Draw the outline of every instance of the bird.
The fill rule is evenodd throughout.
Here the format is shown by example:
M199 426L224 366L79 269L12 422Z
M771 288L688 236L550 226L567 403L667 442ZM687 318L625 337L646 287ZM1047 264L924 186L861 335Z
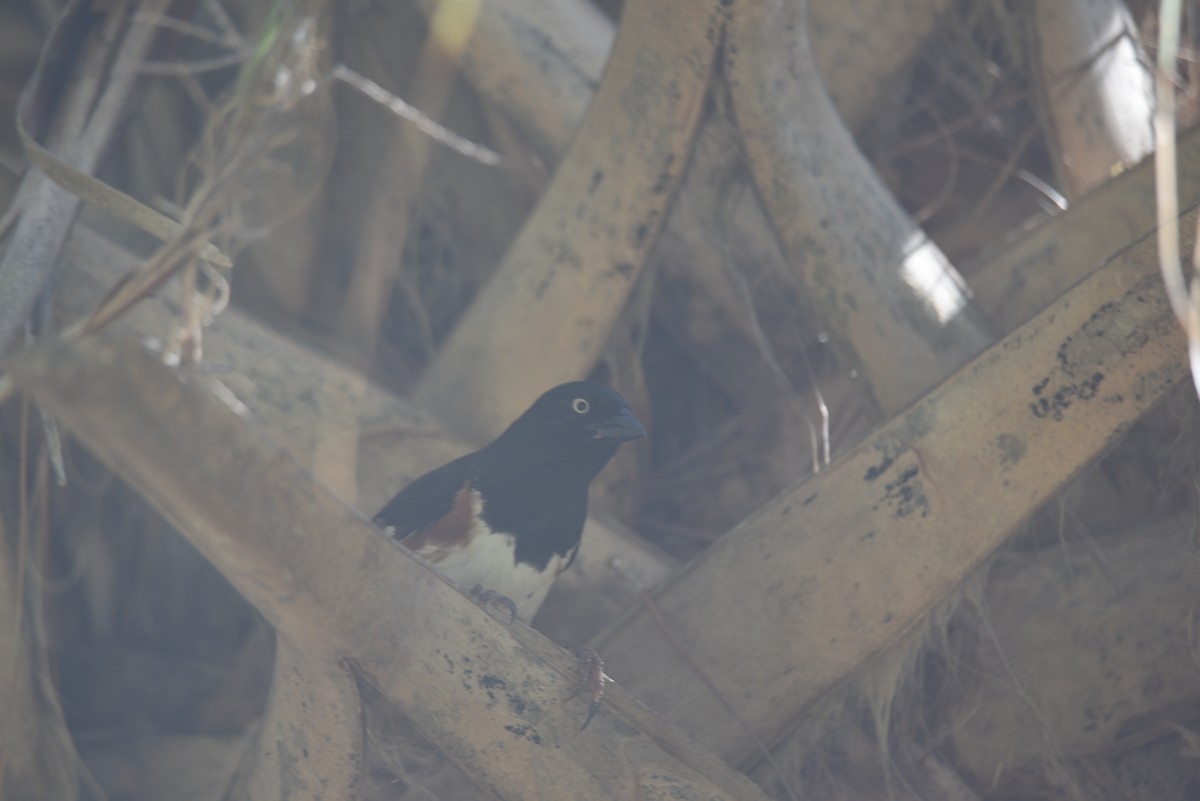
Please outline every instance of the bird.
M382 507L373 519L386 533L435 566L457 586L484 600L504 604L515 618L529 624L557 576L570 566L578 552L587 511L589 485L625 442L645 437L647 432L624 398L612 389L593 382L575 381L550 388L490 444L422 475L402 489Z

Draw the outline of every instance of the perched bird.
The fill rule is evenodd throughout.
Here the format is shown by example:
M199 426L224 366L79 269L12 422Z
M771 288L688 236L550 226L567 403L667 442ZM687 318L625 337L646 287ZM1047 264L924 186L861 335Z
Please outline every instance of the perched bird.
M560 385L548 391L489 445L423 475L404 488L375 515L374 521L462 588L505 602L516 617L528 622L540 606L556 576L570 565L578 550L586 515L589 484L625 441L645 437L645 430L618 392L594 383L582 381Z

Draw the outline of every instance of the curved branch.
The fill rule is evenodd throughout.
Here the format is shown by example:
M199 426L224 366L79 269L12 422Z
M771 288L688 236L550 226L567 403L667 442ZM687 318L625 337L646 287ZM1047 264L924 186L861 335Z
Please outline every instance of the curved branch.
M858 132L882 103L887 103L886 94L896 92L903 85L908 67L927 37L944 17L952 0L858 0L852 4L841 0L812 0L809 21L813 54L831 98L849 128Z
M839 338L852 363L858 362L886 416L898 412L992 341L982 318L972 311L964 283L939 250L905 214L856 147L822 86L808 43L806 21L808 2L789 0L759 0L735 6L729 28L725 63L733 109L756 185L792 270L805 282L830 334Z
M605 75L571 148L538 205L493 276L469 308L419 384L414 397L427 408L435 410L469 439L488 440L528 405L534 390L584 375L598 357L655 240L686 164L704 101L723 18L722 6L713 0L633 0L625 6L621 27Z
M778 280L759 281L758 276L777 276L779 260L774 248L739 246L760 241L757 208L748 214L722 215L716 225L709 211L720 202L716 194L737 194L743 186L741 154L729 150L708 154L702 163L694 157L656 250L655 264L660 270L660 288L669 283L675 290L670 301L656 301L656 312L711 379L733 398L761 407L765 399L780 397L779 387L761 367L761 350L741 294L730 287L731 255L738 260L737 272L750 271L749 284L779 286ZM611 37L611 25L586 2L571 0L549 5L534 0L500 0L483 5L476 30L463 57L464 70L474 86L523 131L545 163L554 164L569 141L598 78ZM946 0L919 0L897 4L888 0L862 0L849 12L842 0L814 0L813 16L822 38L815 48L820 67L843 115L858 121L898 68L908 63L922 38L947 4ZM701 126L714 139L723 139L723 121L711 115ZM763 291L753 297L756 304L788 301ZM862 32L862 19L870 19L870 32ZM779 360L787 362L794 353L782 353Z

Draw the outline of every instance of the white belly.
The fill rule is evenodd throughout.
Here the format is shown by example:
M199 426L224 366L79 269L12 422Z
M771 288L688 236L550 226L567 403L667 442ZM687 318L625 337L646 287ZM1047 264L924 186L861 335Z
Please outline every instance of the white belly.
M482 504L477 492L472 491L471 496L474 525L465 547L453 548L436 553L425 553L422 548L416 552L431 561L435 567L465 592L469 592L477 585L484 591L490 591L509 599L517 606L517 617L528 624L537 611L558 574L569 560L569 556L553 556L544 571L539 571L527 564L515 562L515 538L506 534L492 533L481 521Z
M566 560L557 556L552 558L545 571L539 572L529 565L516 563L514 539L508 535L483 533L466 548L452 550L434 566L467 593L477 585L484 590L490 590L513 601L516 605L518 618L528 623L539 608L553 582Z

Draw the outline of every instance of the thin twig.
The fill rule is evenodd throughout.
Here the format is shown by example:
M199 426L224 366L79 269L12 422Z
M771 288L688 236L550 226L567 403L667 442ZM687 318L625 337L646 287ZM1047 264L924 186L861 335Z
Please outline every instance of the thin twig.
M1175 109L1173 74L1176 60L1181 9L1179 0L1160 0L1158 63L1156 73L1156 107L1154 116L1156 145L1155 172L1158 219L1157 240L1163 279L1172 309L1181 325L1187 326L1188 302L1186 283L1182 270L1179 245L1178 209L1176 175L1176 156L1174 135Z
M941 138L946 144L948 168L946 176L934 197L930 198L921 208L912 215L914 222L919 225L923 225L941 209L949 199L957 185L961 161L958 154L958 148L953 136L948 130L940 112L934 104L928 102L926 110L937 131L942 134Z
M198 41L229 49L237 49L245 45L245 40L239 35L228 30L221 32L215 32L204 26L179 18L163 14L150 14L140 11L134 13L134 19L167 30L189 37Z
M1031 125L1021 136L1015 144L999 174L971 213L969 219L976 219L984 213L1007 182L1017 171L1017 164L1027 148L1041 131L1040 125Z
M333 69L329 77L346 83L399 116L411 122L424 133L444 145L468 157L490 166L498 166L502 161L500 154L455 133L441 125L413 106L376 83L339 63Z
M253 56L254 52L253 48L241 48L228 53L203 59L187 61L145 61L135 69L139 74L148 75L162 75L169 76L192 75L209 72L243 63Z

